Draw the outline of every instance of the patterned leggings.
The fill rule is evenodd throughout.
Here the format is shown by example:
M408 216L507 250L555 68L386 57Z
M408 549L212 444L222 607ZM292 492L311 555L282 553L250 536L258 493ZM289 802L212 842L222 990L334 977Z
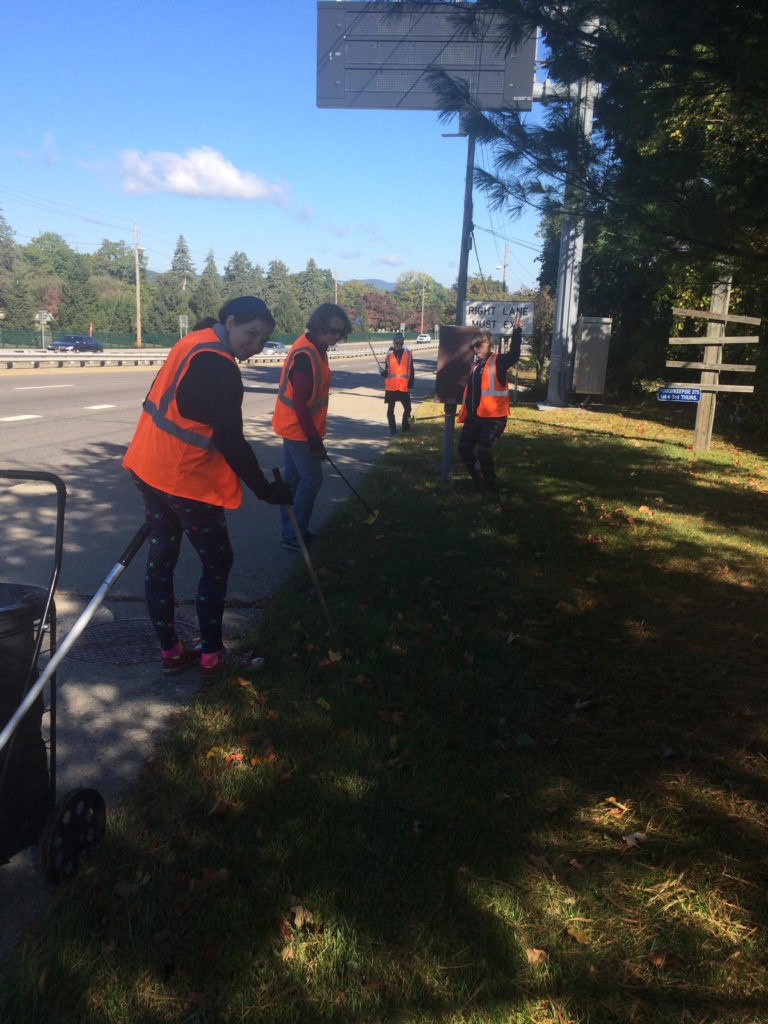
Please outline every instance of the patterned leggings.
M506 419L470 416L463 424L458 443L459 454L470 474L474 474L476 460L484 481L489 484L495 482L495 467L492 451L494 445L506 428Z
M166 650L172 648L177 638L174 622L174 570L179 557L182 535L186 535L199 556L202 567L196 598L196 607L203 653L213 653L222 649L222 624L229 573L233 562L233 554L223 507L162 493L137 480L145 502L147 520L152 524L145 578L145 595L148 608L162 648Z

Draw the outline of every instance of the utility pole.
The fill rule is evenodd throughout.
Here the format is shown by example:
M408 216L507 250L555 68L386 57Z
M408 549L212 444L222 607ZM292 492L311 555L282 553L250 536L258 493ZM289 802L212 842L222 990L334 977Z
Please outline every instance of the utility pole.
M134 223L135 275L136 307L136 343L135 347L140 349L142 345L141 308L140 281L140 268L138 238L138 232L137 225Z
M459 269L457 284L456 325L464 325L464 305L466 298L468 271L468 258L472 243L473 221L473 180L475 149L475 137L471 133L467 135L468 141L467 159L465 181L464 210Z
M584 79L578 83L575 99L577 124L579 129L577 155L570 162L568 167L563 221L561 229L559 258L547 401L548 406L561 407L566 405L567 377L571 365L578 319L579 291L584 235L584 218L575 216L569 207L573 196L575 176L586 173L587 145L591 133L594 102L597 88L591 81Z
M421 324L420 333L424 333L424 312L425 296L425 292L426 282L423 280L422 287L421 315Z
M508 252L509 248L508 244L505 244L505 248L504 261L503 265L497 265L495 269L503 269L503 294L507 294L507 279L508 257Z

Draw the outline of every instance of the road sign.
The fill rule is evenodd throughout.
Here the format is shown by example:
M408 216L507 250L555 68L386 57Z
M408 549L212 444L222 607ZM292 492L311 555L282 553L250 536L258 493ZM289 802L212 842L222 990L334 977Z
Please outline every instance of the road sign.
M666 401L699 402L701 397L701 389L693 387L663 387L659 389L657 397L659 401Z
M490 330L494 335L511 335L513 323L518 315L523 320L523 335L527 337L533 335L534 317L534 302L527 300L518 300L511 299L502 301L485 301L477 300L464 303L464 325L480 329Z

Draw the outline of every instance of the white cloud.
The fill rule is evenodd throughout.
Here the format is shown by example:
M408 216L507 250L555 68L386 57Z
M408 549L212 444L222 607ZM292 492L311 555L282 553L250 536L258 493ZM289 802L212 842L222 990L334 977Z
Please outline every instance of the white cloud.
M372 241L376 241L381 240L383 236L380 230L373 225L365 224L361 224L359 227L361 231L369 235Z
M326 230L330 233L338 237L346 237L350 233L350 229L348 225L327 225Z
M43 157L45 162L52 165L59 163L59 156L54 138L51 132L45 132L42 143Z
M297 221L301 223L305 223L311 221L314 217L314 210L309 204L303 204L297 211L295 216Z
M143 154L136 150L125 150L122 154L123 191L132 194L148 194L163 192L189 196L269 201L282 205L287 204L287 191L283 184L269 184L250 172L240 171L219 152L207 145L181 154L155 151Z
M378 262L384 264L394 266L398 266L402 264L401 258L396 255L383 253L379 255Z

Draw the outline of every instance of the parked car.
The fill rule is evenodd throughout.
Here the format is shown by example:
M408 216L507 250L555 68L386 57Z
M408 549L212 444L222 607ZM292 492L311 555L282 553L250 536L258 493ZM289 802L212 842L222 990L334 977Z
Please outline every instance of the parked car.
M67 335L48 344L48 350L56 352L103 352L103 343L94 337L82 335Z
M430 343L432 339L429 333L423 333L418 335L416 340L417 344L423 344Z
M287 355L288 351L288 347L282 343L275 341L267 341L264 346L263 351L264 354L273 355Z

